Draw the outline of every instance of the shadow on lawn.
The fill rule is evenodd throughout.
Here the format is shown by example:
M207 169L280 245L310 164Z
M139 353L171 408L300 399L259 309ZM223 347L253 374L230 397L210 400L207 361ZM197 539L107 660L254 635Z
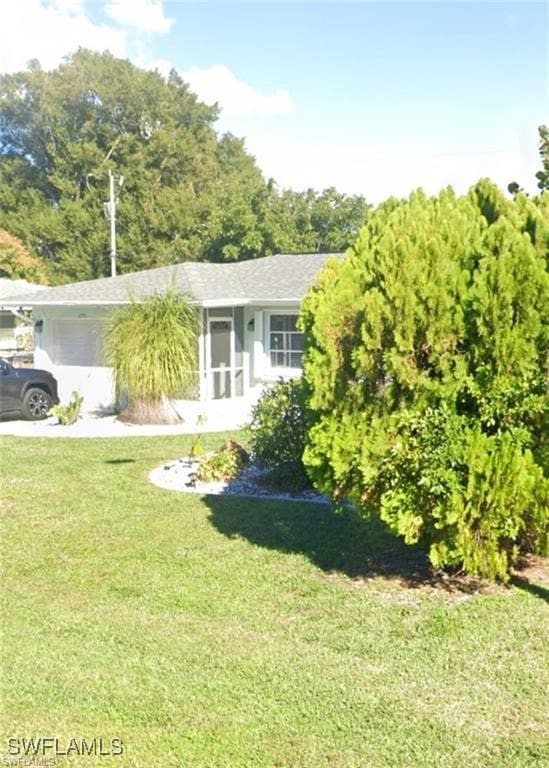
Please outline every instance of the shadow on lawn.
M351 509L336 511L328 506L309 503L268 501L264 499L248 499L213 495L203 498L211 512L210 519L219 532L229 537L244 537L254 544L288 553L302 553L325 572L338 571L352 578L383 576L397 577L411 585L433 581L433 574L426 556L418 547L408 546L390 533L377 518L363 519Z
M549 604L549 589L546 588L527 579L520 576L513 576L511 583L518 588L531 594Z
M396 579L406 586L416 588L427 587L458 595L506 591L504 587L461 574L442 574L434 571L425 552L418 546L408 546L399 538L393 535L376 516L364 520L353 509L334 510L331 506L309 503L209 495L203 498L210 511L210 520L217 530L230 538L242 537L254 544L286 553L304 554L313 563L327 573L338 572L354 579L371 578L378 576ZM512 585L546 601L549 595L545 560L528 558L524 561L520 570L511 580Z
M515 587L524 591L542 600L549 604L549 561L547 558L537 555L528 554L523 556L520 561L517 571L512 578L511 582Z

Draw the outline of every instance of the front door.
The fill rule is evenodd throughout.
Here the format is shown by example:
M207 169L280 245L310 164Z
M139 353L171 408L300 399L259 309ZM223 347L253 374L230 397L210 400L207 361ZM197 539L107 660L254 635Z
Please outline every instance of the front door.
M217 319L209 318L209 382L210 396L216 399L232 397L232 363L233 329L232 318Z

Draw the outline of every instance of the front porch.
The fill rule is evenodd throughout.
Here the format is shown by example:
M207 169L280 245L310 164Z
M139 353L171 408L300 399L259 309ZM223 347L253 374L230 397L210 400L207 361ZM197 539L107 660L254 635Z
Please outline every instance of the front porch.
M281 378L286 379L301 375L302 370L303 336L296 326L300 306L283 305L277 306L235 306L203 308L200 315L199 362L197 397L201 402L228 399L235 401L243 397L255 399L265 386Z

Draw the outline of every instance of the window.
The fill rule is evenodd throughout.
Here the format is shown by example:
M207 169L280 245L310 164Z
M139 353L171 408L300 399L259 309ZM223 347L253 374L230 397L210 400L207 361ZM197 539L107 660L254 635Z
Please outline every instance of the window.
M269 346L271 367L280 368L284 368L301 369L302 365L303 345L303 334L297 330L297 315L283 314L274 314L270 315L269 336Z

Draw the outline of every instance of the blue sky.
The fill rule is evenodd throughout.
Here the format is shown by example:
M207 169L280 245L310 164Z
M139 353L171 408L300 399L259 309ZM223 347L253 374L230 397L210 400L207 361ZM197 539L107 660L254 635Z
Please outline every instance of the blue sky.
M7 6L8 50L0 53L0 71L13 71L35 56L50 68L78 45L111 51L144 66L167 72L173 66L206 102L217 101L222 109L218 129L242 136L264 172L283 186L297 189L335 187L345 192L362 194L375 203L391 194L404 195L419 185L431 193L450 183L460 192L485 175L503 186L515 179L531 192L535 190L534 173L541 167L537 147L537 125L549 121L549 5L531 2L239 2L161 2L157 0L109 0L101 3L82 0L20 0Z

